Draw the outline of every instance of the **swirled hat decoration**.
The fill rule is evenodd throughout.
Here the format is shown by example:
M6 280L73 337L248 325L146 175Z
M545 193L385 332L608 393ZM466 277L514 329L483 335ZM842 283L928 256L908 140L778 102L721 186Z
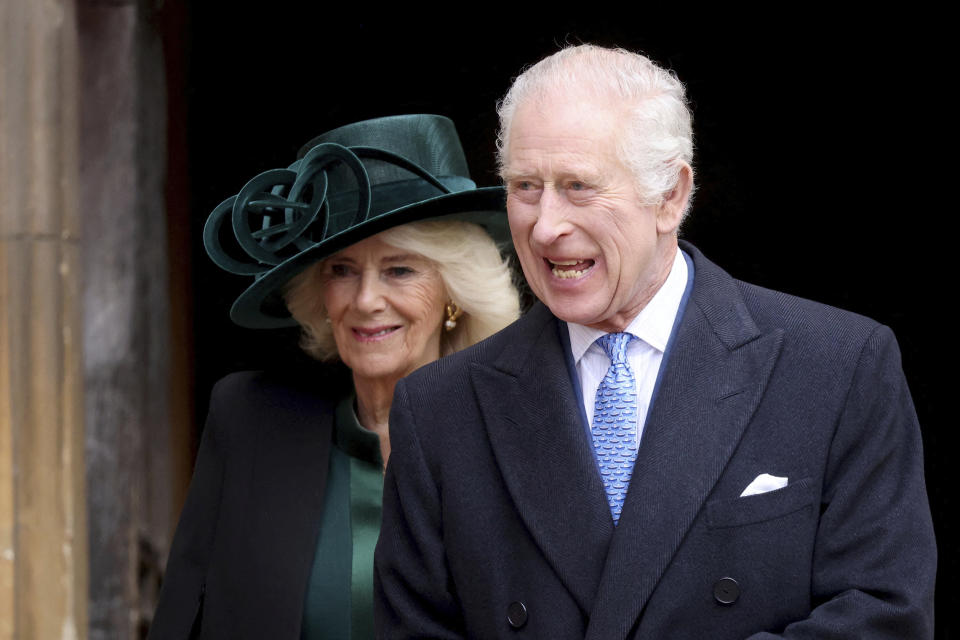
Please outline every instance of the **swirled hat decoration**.
M482 225L498 244L510 243L502 187L477 188L469 176L465 158L453 122L438 115L406 115L374 119L347 125L321 135L304 146L298 160L285 169L268 170L254 177L235 195L219 204L207 219L203 235L205 248L213 261L227 272L256 278L234 303L229 314L235 323L249 328L273 328L295 325L282 299L283 286L305 267L363 239L397 225L430 218L458 219Z

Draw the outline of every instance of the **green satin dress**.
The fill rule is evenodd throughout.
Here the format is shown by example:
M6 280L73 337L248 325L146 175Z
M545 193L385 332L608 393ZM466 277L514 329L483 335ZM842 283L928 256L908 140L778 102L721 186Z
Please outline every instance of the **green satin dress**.
M355 396L351 394L338 404L334 418L333 445L330 449L330 460L318 541L307 590L300 638L307 640L370 640L374 638L373 615L373 555L380 528L383 481L383 466L378 435L359 425L354 408Z

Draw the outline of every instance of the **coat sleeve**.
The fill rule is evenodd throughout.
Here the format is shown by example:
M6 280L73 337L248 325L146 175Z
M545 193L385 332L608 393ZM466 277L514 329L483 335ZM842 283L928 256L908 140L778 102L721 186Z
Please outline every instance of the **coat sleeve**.
M441 515L440 490L433 478L423 455L404 380L397 385L390 417L391 453L385 479L381 534L375 551L375 607L376 637L384 639L422 638L447 639L464 638L463 620L445 557Z
M211 396L211 406L203 433L193 476L185 504L172 543L158 605L148 636L149 640L183 640L198 635L204 594L206 575L214 539L223 483L225 459L225 434L218 418L223 412L217 409L226 401L224 385L229 378L218 383Z
M891 330L878 325L862 349L830 449L814 554L811 592L813 609L808 618L788 625L780 635L761 633L750 637L755 640L775 638L907 638L919 640L933 637L933 601L936 565L936 547L924 480L921 438L916 414L901 368L899 351Z

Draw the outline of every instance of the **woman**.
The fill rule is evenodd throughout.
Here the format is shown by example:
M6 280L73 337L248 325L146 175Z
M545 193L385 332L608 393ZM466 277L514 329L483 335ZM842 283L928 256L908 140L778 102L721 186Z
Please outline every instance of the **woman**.
M379 527L383 467L389 455L388 416L395 383L414 369L494 333L518 316L518 295L494 241L508 239L500 188L477 189L469 179L463 154L452 123L443 117L419 115L384 118L341 127L310 142L308 152L288 169L264 172L212 213L204 232L205 246L216 264L234 273L257 276L255 281L234 303L230 317L243 326L264 328L299 323L304 329L303 349L320 360L340 359L351 370L354 392L333 403L309 380L249 372L229 376L215 386L194 476L173 544L150 638L372 638L372 558Z

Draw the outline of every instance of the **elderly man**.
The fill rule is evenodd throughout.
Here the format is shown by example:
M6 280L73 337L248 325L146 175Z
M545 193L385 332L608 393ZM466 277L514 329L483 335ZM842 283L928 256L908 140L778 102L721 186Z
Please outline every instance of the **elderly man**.
M931 638L936 549L924 484L920 433L892 332L867 318L736 281L676 235L693 190L691 119L680 81L641 55L583 45L561 51L522 73L501 104L500 158L512 234L525 276L540 301L524 318L479 346L422 369L398 385L390 421L393 450L386 478L382 532L376 555L378 636L386 638L774 638Z

